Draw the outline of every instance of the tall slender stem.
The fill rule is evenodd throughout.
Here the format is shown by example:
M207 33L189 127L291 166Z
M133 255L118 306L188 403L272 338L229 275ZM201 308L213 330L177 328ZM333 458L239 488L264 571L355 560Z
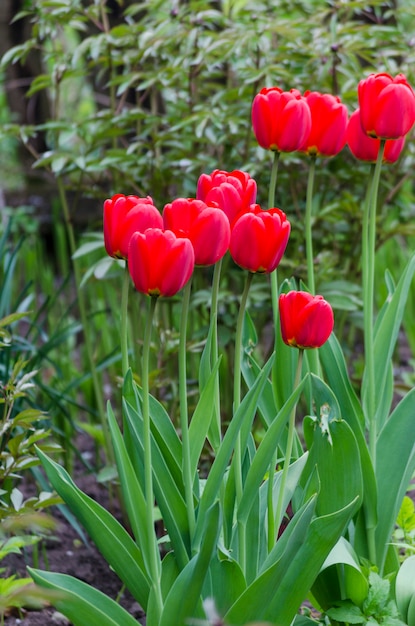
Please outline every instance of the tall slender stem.
M293 446L295 430L295 419L297 402L296 402L291 411L288 424L287 446L286 447L284 462L281 478L276 510L275 517L275 526L279 528L283 513L284 495ZM294 390L298 387L301 377L303 356L304 350L300 348L294 384ZM274 478L270 471L270 481Z
M222 258L214 266L211 297L211 310L210 314L211 318L212 330L211 362L213 366L216 364L218 357L218 335L217 318L218 310L219 288L222 263ZM217 435L217 442L213 441L211 445L215 444L215 452L217 452L220 445L221 437L221 421L220 402L219 379L219 370L216 375L214 396L215 410L214 420L216 420L215 425L215 435Z
M367 233L367 271L363 275L366 279L366 285L364 285L364 336L367 388L367 413L366 417L369 427L369 448L373 466L376 470L376 443L377 439L375 374L374 351L374 335L373 331L374 317L374 291L375 269L376 227L376 221L377 203L379 183L385 144L385 140L381 140L378 156L373 175L370 195L370 199L367 205L368 216Z
M275 207L275 196L278 171L280 152L274 150L274 156L271 169L270 183L268 193L268 208L272 208Z
M308 289L313 295L315 292L314 266L313 251L312 228L312 215L313 193L315 174L315 170L316 156L312 155L310 158L310 163L307 187L306 202L305 225L306 250L307 270Z
M195 522L193 492L193 482L191 472L190 451L187 394L186 352L187 324L192 281L191 278L184 288L183 295L179 345L179 387L180 409L180 419L182 439L182 469L185 493L185 498L190 539L191 541L194 534Z
M122 373L124 379L129 368L128 354L128 299L130 278L127 261L125 261L125 267L122 286L121 303L121 322L120 337L122 361Z
M145 486L147 536L151 545L150 554L150 560L149 564L150 568L151 581L154 592L159 619L160 618L163 604L160 583L161 571L160 556L158 548L154 525L154 496L152 466L151 433L149 402L150 397L149 388L149 360L152 328L157 299L151 296L144 337L142 359L142 403L143 425L144 470L144 480Z
M253 273L249 272L247 275L244 290L241 299L237 322L235 340L234 375L234 390L233 413L235 414L240 405L241 397L241 367L242 345L242 335L244 318L247 300L250 287L253 277ZM234 468L235 466L235 481L236 501L238 506L242 498L243 492L242 465L242 454L240 433L238 433L235 449ZM246 562L246 531L245 524L238 522L238 550L239 563L243 572L245 572Z

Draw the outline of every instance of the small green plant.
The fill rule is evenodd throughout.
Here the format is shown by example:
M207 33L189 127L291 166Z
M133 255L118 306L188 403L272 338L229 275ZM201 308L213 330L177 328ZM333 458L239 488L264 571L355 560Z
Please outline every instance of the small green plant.
M341 625L360 624L364 626L405 626L405 622L401 620L397 606L392 594L390 580L383 578L376 572L372 570L368 576L368 591L367 596L364 600L361 607L357 606L350 601L344 601L336 607L332 608L327 611L327 615L333 620L333 624Z

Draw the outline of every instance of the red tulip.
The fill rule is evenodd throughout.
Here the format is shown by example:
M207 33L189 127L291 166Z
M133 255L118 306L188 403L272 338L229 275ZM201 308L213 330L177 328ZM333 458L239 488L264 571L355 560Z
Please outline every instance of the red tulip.
M255 180L251 178L249 174L245 172L237 170L229 172L222 170L214 170L211 175L202 174L198 180L196 197L209 205L214 202L222 209L227 216L231 225L238 214L246 211L250 205L256 203L257 186Z
M273 208L263 211L259 205L252 205L249 211L238 218L235 222L231 231L230 252L233 259L239 266L252 272L261 272L270 273L278 266L287 246L291 227L284 212L277 208Z
M169 297L174 295L181 290L191 277L194 267L194 255L193 246L188 238L177 238L175 234L169 230L164 231L158 228L149 228L144 233L136 232L131 237L128 254L128 268L136 289L140 292L153 296L164 296Z
M352 153L357 159L370 162L376 162L380 145L380 140L368 136L362 129L360 117L360 110L358 109L350 116L346 135L347 143ZM388 163L392 163L396 162L400 155L404 146L405 141L405 137L400 137L399 139L386 141L384 151L383 160Z
M266 149L283 152L290 152L298 150L307 139L311 129L311 113L306 101L297 90L283 91L277 87L263 88L254 98L251 115L253 128L256 138L260 146Z
M322 346L328 339L333 329L334 323L333 311L330 305L322 296L318 295L314 296L308 292L300 291L292 291L286 294L281 294L279 300L279 305L281 332L283 340L289 346L301 348L316 348Z
M148 228L162 228L163 221L160 213L149 196L142 198L133 195L127 196L122 194L118 194L109 199L105 200L103 211L103 223L105 247L108 255L112 257L126 259L128 254L128 250L129 242L133 233L137 231L143 232Z
M311 112L311 130L309 136L299 149L311 155L318 155L326 157L334 156L342 150L346 142L346 130L348 119L348 114L346 106L341 102L340 98L333 95L307 91L304 95Z
M193 245L195 256L195 264L200 266L212 265L222 258L229 248L230 228L228 217L217 207L207 206L205 202L195 199L180 198L164 206L163 213L164 227L172 231L179 237L187 237Z
M358 96L362 127L365 133L371 137L383 139L396 139L405 135L409 132L415 121L415 95L405 76L401 74L393 77L386 73L370 74L366 79L360 81L358 87Z

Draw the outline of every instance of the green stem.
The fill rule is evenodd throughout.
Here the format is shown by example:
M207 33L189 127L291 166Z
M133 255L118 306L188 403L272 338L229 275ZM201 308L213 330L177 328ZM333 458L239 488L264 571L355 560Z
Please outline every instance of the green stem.
M248 295L254 274L250 272L247 275L244 290L241 299L236 328L235 341L234 374L234 391L233 412L234 416L240 405L241 397L241 367L242 345L242 335L245 312ZM242 454L240 433L238 433L235 449L234 468L235 466L235 481L236 501L238 506L242 498L243 492L242 465ZM238 522L238 541L239 553L238 551L239 563L243 572L245 572L246 562L246 529L243 523Z
M130 278L127 261L125 261L125 268L122 286L121 303L121 322L120 337L122 361L122 373L124 379L129 368L128 353L128 301Z
M289 418L288 427L287 444L286 448L283 468L281 478L276 510L275 517L275 525L278 529L281 522L283 513L284 495L291 458L295 432L295 419L297 402L293 407ZM294 384L294 390L298 387L301 377L303 356L304 350L300 348ZM274 474L275 468L272 473L272 479ZM270 472L270 480L271 478L271 470Z
M385 140L381 140L378 156L373 175L370 197L368 204L367 229L367 253L366 258L367 262L366 281L366 285L364 285L364 339L367 383L367 413L366 417L369 428L369 449L374 470L376 470L376 449L377 435L376 412L375 366L374 357L374 335L373 331L374 317L374 291L375 269L376 227L376 220L377 202L381 168L382 164L385 142Z
M275 544L276 531L275 530L275 519L274 512L273 495L274 479L275 471L278 459L278 446L277 446L273 455L270 466L269 471L268 485L267 492L267 512L268 534L268 553L270 552Z
M149 388L149 359L153 321L157 301L157 297L151 297L149 311L147 318L143 344L142 361L142 397L143 431L144 467L144 475L146 507L146 515L147 535L150 546L149 563L151 580L156 602L158 618L161 616L163 603L161 592L160 579L161 575L160 556L158 548L154 525L154 497L152 467L151 432L149 402L150 397Z
M213 274L211 300L211 310L210 314L211 318L212 330L211 362L214 367L218 359L218 333L217 322L218 304L220 279L222 264L222 259L215 264ZM214 396L215 410L215 435L217 442L212 440L212 445L214 445L215 453L217 453L221 442L221 417L220 402L219 379L219 370L216 375Z
M272 208L275 207L275 196L278 171L280 152L276 151L275 150L271 170L270 183L269 187L268 196L268 208Z
M305 225L306 250L307 268L307 274L308 286L310 293L314 294L315 290L314 267L312 232L312 215L313 193L315 174L315 170L316 156L312 155L311 158L307 186L306 202Z
M195 524L193 489L193 482L191 472L190 450L188 416L187 391L186 352L187 325L192 279L186 285L183 292L182 310L180 328L179 353L179 387L180 409L180 419L182 439L182 467L185 495L190 540L191 542L194 534Z

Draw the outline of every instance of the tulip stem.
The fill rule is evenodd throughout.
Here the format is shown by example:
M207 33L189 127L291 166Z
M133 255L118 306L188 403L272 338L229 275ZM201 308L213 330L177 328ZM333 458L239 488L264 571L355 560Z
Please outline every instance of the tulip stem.
M234 389L233 414L235 415L240 405L241 397L241 368L242 346L242 338L243 326L248 295L254 274L248 271L243 292L241 299L236 328L235 341L234 374ZM238 506L242 498L243 492L242 465L242 446L240 433L239 431L236 443L234 457L236 502ZM238 521L238 553L239 563L243 572L245 572L246 564L246 531L245 524Z
M280 153L279 151L274 151L274 156L272 164L271 172L269 189L268 198L268 208L272 208L275 207L275 199L276 187L278 172L279 161Z
M220 278L222 265L222 259L220 259L214 266L212 285L211 302L211 310L210 314L212 326L211 360L211 363L214 367L218 359L218 334L217 321L218 305ZM220 402L219 379L219 370L216 375L214 396L215 410L215 417L214 429L212 429L212 443L215 453L217 453L219 449L221 440L221 421Z
M367 281L363 286L364 310L364 336L367 386L366 418L369 428L369 449L374 470L376 470L376 446L377 440L375 374L374 351L374 335L373 331L374 315L374 292L376 237L376 217L378 193L381 169L385 145L385 140L381 140L377 159L370 188L370 198L365 207L366 214L364 221L363 243L367 251L361 255L366 261L367 269L363 273L363 279Z
M312 155L310 159L310 163L307 186L306 199L305 226L306 249L307 269L308 288L311 294L315 295L314 263L313 254L312 227L313 190L314 186L315 172L316 156Z
M129 368L128 353L128 302L130 278L127 261L126 259L122 286L121 303L121 329L120 336L122 363L122 375L124 379Z
M142 357L142 403L143 427L144 471L147 535L150 546L149 563L151 580L157 607L158 619L154 621L158 623L162 610L163 604L160 581L161 575L161 570L160 555L158 547L154 524L154 497L152 467L151 432L149 401L150 396L149 389L149 359L152 329L155 310L157 302L157 297L151 297L144 337Z
M276 346L276 330L278 326L279 317L278 304L278 276L277 269L276 269L270 273L271 291L273 315L275 338L275 348ZM275 195L278 171L280 152L275 150L271 171L268 200L268 208L275 208Z
M195 523L193 491L193 482L191 472L189 433L188 414L187 391L187 374L186 369L187 361L186 356L187 324L191 290L192 278L187 283L183 291L182 310L180 327L179 350L179 386L180 408L180 418L182 441L182 469L185 493L185 498L187 514L190 543L194 535Z
M275 543L276 538L275 533L275 528L279 529L282 519L283 514L284 496L293 447L295 431L295 420L297 403L295 403L291 411L288 424L288 429L287 442L283 467L279 489L275 518L274 531L272 537ZM299 354L294 383L294 390L298 387L301 376L304 350L299 348ZM275 469L275 467L270 469L270 473L269 480L273 480ZM272 499L267 505L271 507L271 512L273 509ZM270 545L270 537L268 537L268 545Z

